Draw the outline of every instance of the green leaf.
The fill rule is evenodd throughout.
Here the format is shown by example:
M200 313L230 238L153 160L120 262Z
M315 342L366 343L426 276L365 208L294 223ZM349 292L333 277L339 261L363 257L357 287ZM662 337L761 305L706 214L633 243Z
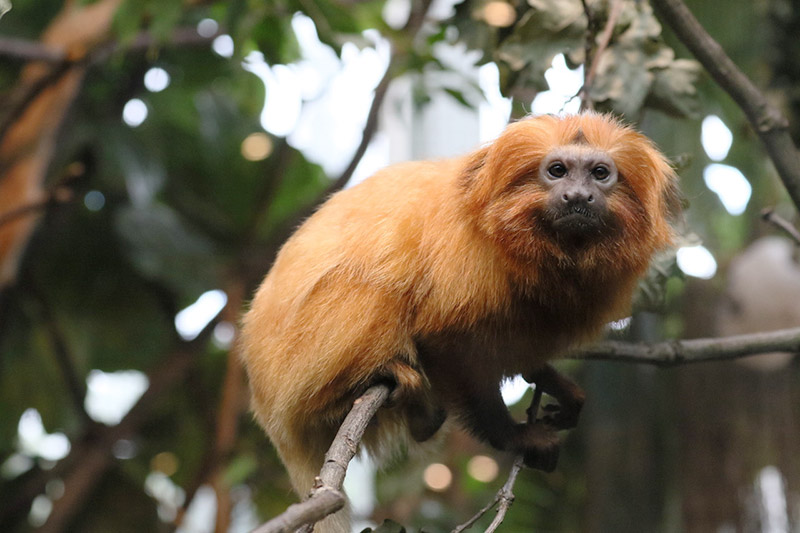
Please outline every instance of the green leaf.
M463 92L455 89L445 87L442 90L449 95L459 103L465 107L469 109L473 109L474 107L466 98Z
M670 114L680 117L696 117L699 113L700 104L696 86L703 71L701 66L695 60L679 59L672 62L667 68L656 71L652 89L647 101L647 105L664 111Z
M639 283L634 298L633 305L634 311L652 311L657 312L663 310L665 304L667 291L667 283L674 278L684 278L682 273L677 264L677 248L670 248L659 253L652 259L650 267L646 275Z
M214 286L214 266L209 258L214 256L214 246L207 238L188 227L172 209L160 204L152 204L145 207L129 207L121 209L117 214L115 222L116 228L126 245L126 251L130 261L146 278L157 280L182 292L201 292Z

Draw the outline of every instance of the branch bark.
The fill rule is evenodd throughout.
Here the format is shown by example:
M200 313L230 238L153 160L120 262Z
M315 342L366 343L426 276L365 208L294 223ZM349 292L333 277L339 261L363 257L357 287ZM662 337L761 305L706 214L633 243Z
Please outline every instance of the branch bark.
M650 0L660 19L670 26L681 41L689 49L717 83L729 94L745 114L764 144L765 148L796 207L800 208L800 156L788 130L788 120L779 110L770 104L762 92L744 75L727 55L720 45L710 36L681 0Z
M344 507L346 498L341 490L348 464L355 454L368 424L390 393L387 385L376 385L367 390L362 396L355 401L353 407L343 422L326 455L324 464L309 497L301 503L291 505L285 512L255 529L252 533L291 533L304 524L312 524Z
M494 499L466 522L453 529L451 533L461 533L471 527L494 506L499 504L497 512L495 517L486 530L487 533L494 532L504 519L507 512L515 500L513 490L518 474L524 466L524 459L523 455L518 455L514 461L507 480L495 495ZM530 405L527 410L527 424L535 424L538 411L542 396L542 390L537 387L535 391Z
M609 45L611 40L616 23L622 10L622 4L621 0L613 0L610 9L607 21L599 40L595 53L591 54L592 46L592 42L595 38L593 30L593 19L594 15L586 0L582 0L585 13L587 17L587 41L585 47L584 74L584 84L580 91L581 104L580 109L581 111L594 109L593 103L589 95L596 76L600 58Z
M230 492L231 487L225 476L225 469L228 464L228 459L234 448L239 428L239 420L247 405L245 373L238 348L238 329L235 339L227 355L227 364L216 424L215 446L213 453L212 485L216 494L217 506L215 532L224 533L229 529L232 507ZM223 311L222 317L227 323L236 324L244 302L244 283L235 281L230 283L226 291L228 303Z
M375 89L373 101L370 108L361 141L348 166L342 174L338 177L327 191L326 197L345 186L352 176L365 153L377 129L378 123L378 115L390 83L396 75L396 69L398 61L398 50L392 50L390 60L384 75ZM423 25L432 0L423 0L418 3L412 3L412 10L407 21L402 30L406 34L410 35L412 42Z
M735 359L741 357L778 351L785 352L800 352L800 327L776 331L716 338L705 338L668 341L648 344L616 341L605 341L569 354L567 358L650 364L660 367L672 367L685 364Z
M777 351L800 352L800 327L771 332L716 338L705 338L645 344L614 341L606 341L569 354L568 358L651 364L660 367L669 367L692 363L725 360L752 355ZM252 533L269 533L290 532L305 524L311 524L342 508L345 502L341 489L348 463L355 454L367 424L388 395L389 389L381 384L370 389L358 400L340 428L328 453L316 485L308 499L301 503L292 505L282 514L259 527ZM492 508L498 506L497 514L486 531L493 532L503 520L514 499L513 488L523 463L520 455L515 460L508 479L492 501L466 522L454 529L452 533L460 533L471 527ZM528 423L535 423L542 392L537 391L528 410Z
M785 232L794 241L796 245L800 245L800 231L788 221L779 215L771 208L768 208L763 210L761 214L764 221L774 225Z

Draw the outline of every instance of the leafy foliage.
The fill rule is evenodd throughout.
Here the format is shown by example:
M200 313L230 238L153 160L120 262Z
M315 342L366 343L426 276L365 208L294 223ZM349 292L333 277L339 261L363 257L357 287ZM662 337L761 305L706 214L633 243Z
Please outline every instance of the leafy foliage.
M105 458L119 441L134 450L110 461L71 519L71 529L85 531L164 531L171 517L144 488L148 475L161 472L190 499L200 484L215 481L224 487L247 486L259 517L278 515L292 500L291 489L277 458L240 400L224 422L238 427L235 441L228 449L219 435L223 381L235 352L224 338L193 344L179 338L174 326L175 315L207 290L222 289L236 305L236 294L248 295L273 259L277 239L325 194L331 179L286 140L269 135L270 155L256 162L242 158L242 141L253 132L263 133L259 118L265 95L263 83L240 65L247 53L259 50L269 64L291 64L304 58L291 22L298 11L313 19L320 40L340 55L345 43L368 46L362 31L375 28L392 44L392 75L412 77L414 112L424 108L439 91L465 107L479 106L482 95L474 80L442 58L436 47L448 45L479 51L478 64L498 63L502 92L524 107L548 85L544 75L556 54L564 54L571 67L585 63L587 50L599 60L588 95L597 107L637 121L673 158L685 160L682 188L691 202L688 223L725 261L756 229L746 216L733 220L702 183L701 171L708 159L698 146L699 122L685 119L716 112L737 134L729 160L752 178L755 205L785 201L772 172L734 105L704 78L697 62L683 57L644 1L624 0L607 48L600 53L600 34L610 17L611 1L590 1L591 21L580 0L513 0L514 21L503 27L489 25L484 1L468 0L456 5L452 18L430 22L417 36L389 26L382 18L384 1L314 0L233 1L125 0L116 13L111 36L120 45L116 52L93 63L67 122L55 126L62 132L50 166L48 185L61 183L67 174L74 201L49 207L27 249L17 284L0 294L0 464L19 452L18 424L25 409L37 408L47 432L65 432L74 450L89 453L99 441ZM446 445L445 459L457 473L450 494L432 493L421 484L423 465L406 463L378 475L380 501L392 511L404 512L409 525L444 531L483 505L502 481L480 482L463 473L469 454L488 452L455 437ZM571 435L562 457L563 473L548 477L523 472L518 485L518 502L506 520L507 530L584 530L587 479L601 483L602 465L586 473L584 443L598 437L588 432ZM71 378L83 385L91 369L108 371L136 369L165 384L156 397L147 400L138 419L122 422L122 436L87 421L69 386ZM0 472L0 530L26 531L30 499L45 491L50 478L66 479L70 466L31 456L31 467L23 472ZM704 21L737 50L749 72L764 76L769 36L753 17L735 20L752 7L748 1L736 0L723 16L712 3L694 2L693 9L708 10ZM56 0L18 0L0 22L3 35L35 40L63 7ZM664 288L678 278L674 255L665 254L642 283L640 309L668 308L678 333L680 299ZM235 42L233 59L213 53L206 38L176 45L176 34L212 17ZM605 400L627 416L621 385L589 368L586 375L603 421ZM142 99L150 113L143 125L132 129L120 119L124 104L133 98ZM19 82L20 62L2 61L0 71L0 106ZM156 65L172 76L168 90L149 93L142 85L142 74ZM173 473L159 471L153 459L166 451L178 460ZM388 520L372 531L399 532L405 527ZM101 207L89 202L101 194ZM223 321L236 322L236 310ZM608 449L606 432L598 440ZM68 368L58 358L66 351ZM147 47L136 43L147 34ZM112 434L114 443L97 438Z

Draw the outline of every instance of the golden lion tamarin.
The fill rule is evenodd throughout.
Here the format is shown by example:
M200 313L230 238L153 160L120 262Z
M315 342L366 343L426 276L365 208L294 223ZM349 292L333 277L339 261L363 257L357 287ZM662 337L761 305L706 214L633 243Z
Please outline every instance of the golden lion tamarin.
M589 113L568 117L541 116L514 122L492 143L464 157L439 161L404 163L384 169L362 183L332 196L284 245L245 317L242 337L255 415L274 443L300 497L310 489L336 431L354 401L368 386L384 380L394 386L389 404L379 412L363 443L371 453L399 442L423 441L434 435L448 415L496 448L524 454L527 465L552 471L559 451L555 430L574 426L583 400L582 391L546 364L552 357L599 334L607 322L625 316L638 278L645 272L652 254L673 241L668 216L677 180L665 158L642 135L606 116ZM512 419L499 393L500 382L519 373L560 402L540 424L521 424ZM348 527L342 514L327 519L318 530L341 531Z

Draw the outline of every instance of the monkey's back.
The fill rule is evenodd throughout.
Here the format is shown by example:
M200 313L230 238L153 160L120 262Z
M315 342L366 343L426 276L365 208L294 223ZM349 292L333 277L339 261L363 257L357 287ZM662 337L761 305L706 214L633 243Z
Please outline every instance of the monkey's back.
M457 200L458 174L464 162L457 159L434 162L406 163L387 168L353 188L335 194L288 240L255 297L243 323L244 353L250 378L256 415L274 440L287 430L284 420L296 420L296 428L316 426L314 416L328 417L322 422L336 425L352 399L342 393L361 389L390 360L400 355L413 359L415 354L412 338L418 332L441 327L441 321L464 319L470 301L498 301L500 297L475 296L477 290L492 292L490 267L475 264L486 261L490 254L475 248L473 228L465 227Z

